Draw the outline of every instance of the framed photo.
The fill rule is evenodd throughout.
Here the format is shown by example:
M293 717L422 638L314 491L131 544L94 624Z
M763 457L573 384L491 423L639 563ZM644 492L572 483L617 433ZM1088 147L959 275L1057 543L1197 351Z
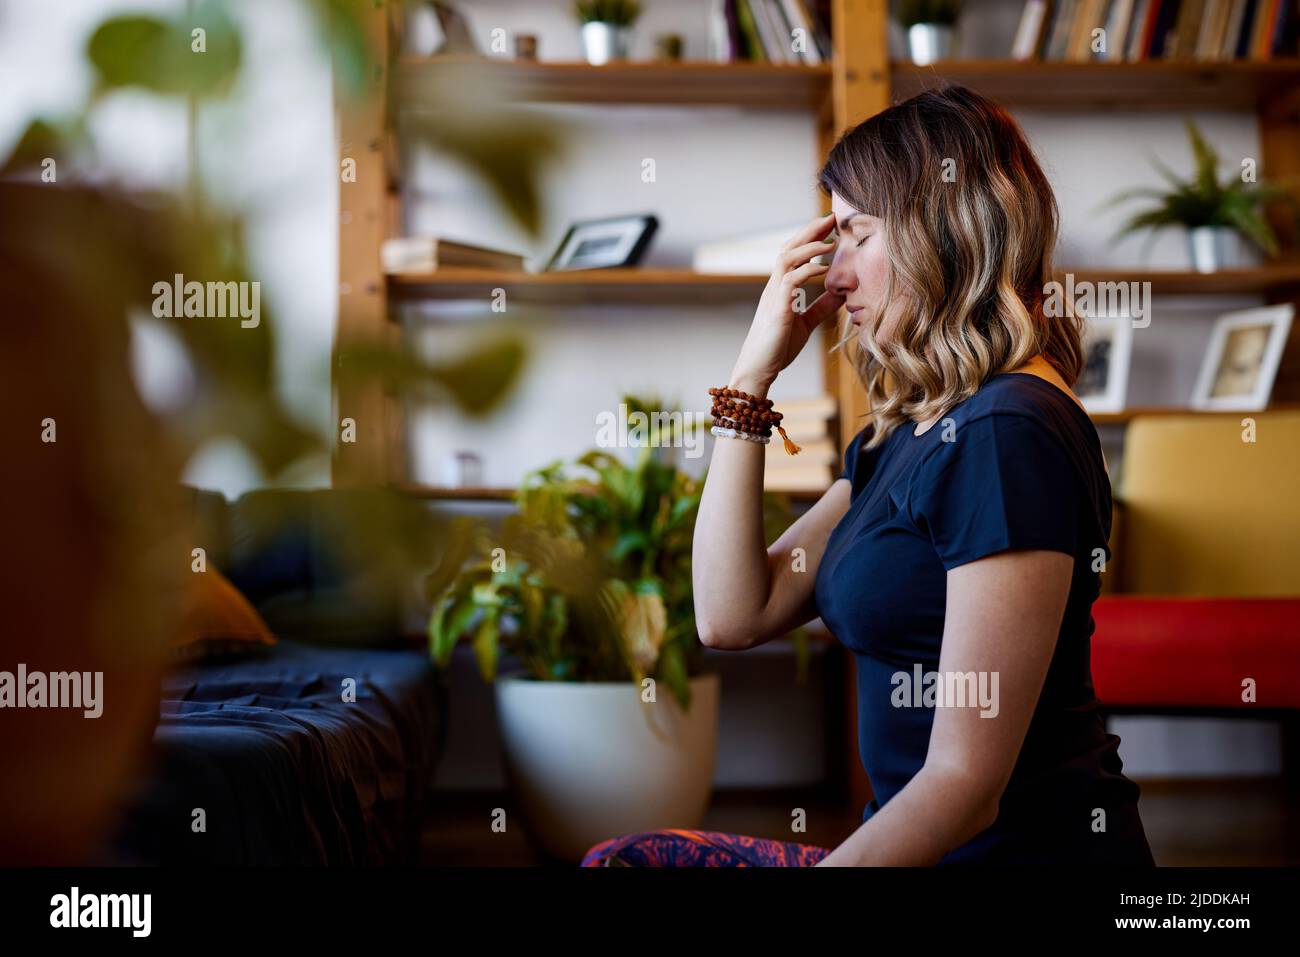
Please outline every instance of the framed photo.
M1191 404L1194 408L1212 410L1262 410L1267 406L1294 315L1294 305L1285 304L1224 314L1215 322L1209 346L1200 371Z
M1133 339L1132 317L1124 314L1106 317L1088 317L1083 343L1085 355L1084 368L1073 389L1089 413L1121 412L1125 406Z
M636 266L646 251L658 225L657 217L648 214L580 221L571 225L544 271L559 271Z

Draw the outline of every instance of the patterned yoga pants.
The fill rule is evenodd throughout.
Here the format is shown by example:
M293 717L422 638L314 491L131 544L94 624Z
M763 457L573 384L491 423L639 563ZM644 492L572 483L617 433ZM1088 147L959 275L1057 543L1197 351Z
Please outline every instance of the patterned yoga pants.
M604 841L591 848L582 861L582 867L630 866L635 867L790 867L813 866L830 852L828 848L718 832L680 829L665 829L628 835Z

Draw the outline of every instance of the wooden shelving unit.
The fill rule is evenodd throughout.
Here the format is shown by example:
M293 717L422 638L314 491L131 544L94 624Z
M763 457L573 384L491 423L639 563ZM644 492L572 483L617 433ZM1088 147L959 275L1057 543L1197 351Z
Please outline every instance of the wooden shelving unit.
M942 83L964 84L1011 108L1063 112L1229 110L1253 111L1259 119L1261 171L1273 179L1300 177L1300 62L1080 64L997 61L954 61L926 67L890 62L888 54L888 0L831 0L832 63L819 67L739 63L618 63L596 68L583 63L533 63L474 57L410 58L390 53L396 0L376 0L365 27L382 60L363 101L339 112L340 162L352 160L357 175L340 183L339 342L399 335L398 324L389 321L393 303L476 298L499 286L522 302L678 304L754 300L767 277L702 275L667 269L532 275L458 272L384 277L379 268L379 248L395 222L397 169L392 105L417 109L435 103L439 92L463 83L513 102L607 105L623 104L809 111L817 121L818 151L824 156L840 133L897 100ZM439 489L408 484L400 398L378 383L335 366L336 413L356 419L360 442L335 448L335 485L389 484L420 498L509 502L513 488ZM1300 243L1294 233L1282 232L1287 260L1254 271L1212 274L1077 269L1074 279L1094 282L1148 280L1160 295L1255 295L1274 303L1300 298ZM850 367L851 356L824 353L827 391L837 399L841 446L853 436L865 412L865 396ZM1296 322L1274 393L1287 407L1300 407L1300 324ZM870 796L851 732L844 742L853 800L860 804ZM1093 416L1098 425L1121 425L1139 415L1187 413L1186 409L1132 409L1120 414ZM847 671L845 698L852 727L856 689ZM790 493L792 498L811 500L820 492Z

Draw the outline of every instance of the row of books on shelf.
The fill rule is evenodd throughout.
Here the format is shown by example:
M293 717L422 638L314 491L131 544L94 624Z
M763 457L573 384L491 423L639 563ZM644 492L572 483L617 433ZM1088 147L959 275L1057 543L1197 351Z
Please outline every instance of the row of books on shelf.
M829 33L817 13L816 4L805 0L713 0L710 12L710 46L713 60L725 62L740 60L776 63L816 65L829 61L832 54Z
M1300 44L1300 0L1027 0L1010 54L1016 60L1040 59L1052 61L1111 62L1169 59L1214 62L1237 60L1263 60L1296 55Z

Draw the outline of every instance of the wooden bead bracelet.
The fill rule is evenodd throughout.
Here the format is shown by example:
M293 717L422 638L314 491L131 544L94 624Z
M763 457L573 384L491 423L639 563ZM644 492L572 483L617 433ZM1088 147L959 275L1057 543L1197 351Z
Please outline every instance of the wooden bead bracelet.
M781 434L786 452L792 455L800 453L800 447L791 441L781 425L782 413L773 410L773 400L759 397L743 391L727 387L716 387L707 390L714 400L711 412L714 420L713 434L742 433L758 437L765 443L770 438L772 425Z

